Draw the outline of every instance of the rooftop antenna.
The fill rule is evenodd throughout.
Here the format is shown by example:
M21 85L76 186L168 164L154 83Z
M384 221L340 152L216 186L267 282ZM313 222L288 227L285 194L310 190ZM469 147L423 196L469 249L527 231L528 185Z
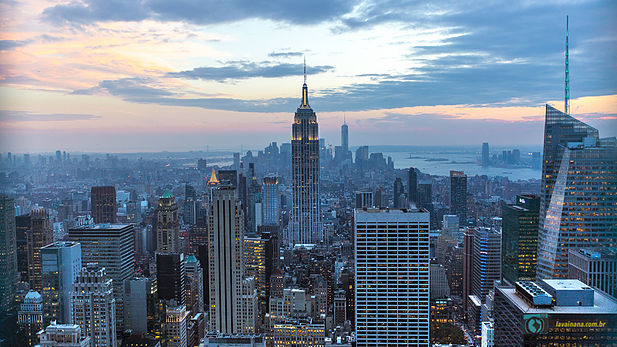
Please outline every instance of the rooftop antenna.
M306 58L304 55L304 84L306 84Z
M568 115L570 114L570 102L569 69L569 16L566 16L566 39L565 62L565 114Z

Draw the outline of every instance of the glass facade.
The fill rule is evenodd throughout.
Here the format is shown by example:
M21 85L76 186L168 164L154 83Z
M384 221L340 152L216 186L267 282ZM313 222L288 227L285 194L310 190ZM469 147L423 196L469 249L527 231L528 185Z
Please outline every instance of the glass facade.
M502 278L509 283L513 285L516 281L523 280L531 280L535 279L536 273L536 263L539 213L540 198L538 196L522 195L516 197L516 202L512 205L502 205Z

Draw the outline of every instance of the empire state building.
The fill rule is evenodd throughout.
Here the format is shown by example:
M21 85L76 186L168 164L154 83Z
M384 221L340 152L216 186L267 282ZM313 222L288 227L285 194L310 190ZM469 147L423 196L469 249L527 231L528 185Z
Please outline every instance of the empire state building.
M319 153L318 126L315 112L311 108L308 101L308 88L306 82L306 65L305 67L304 82L302 90L302 101L300 106L296 111L292 128L292 190L293 196L291 232L291 241L295 244L304 244L317 243L323 239L320 226L319 189Z

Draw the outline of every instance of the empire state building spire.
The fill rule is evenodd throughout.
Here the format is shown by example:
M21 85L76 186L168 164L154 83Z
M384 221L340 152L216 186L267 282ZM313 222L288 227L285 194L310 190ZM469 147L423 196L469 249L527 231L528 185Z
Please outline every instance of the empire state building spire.
M302 90L302 102L300 108L310 108L310 106L308 102L308 88L306 82L306 60L304 57L304 82Z

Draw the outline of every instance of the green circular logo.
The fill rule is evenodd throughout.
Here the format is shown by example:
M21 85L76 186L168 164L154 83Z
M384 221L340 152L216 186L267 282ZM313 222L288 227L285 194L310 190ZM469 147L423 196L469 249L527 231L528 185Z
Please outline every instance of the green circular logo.
M536 334L541 333L544 329L544 320L541 318L537 317L533 317L529 319L528 319L526 323L526 328L529 333Z

